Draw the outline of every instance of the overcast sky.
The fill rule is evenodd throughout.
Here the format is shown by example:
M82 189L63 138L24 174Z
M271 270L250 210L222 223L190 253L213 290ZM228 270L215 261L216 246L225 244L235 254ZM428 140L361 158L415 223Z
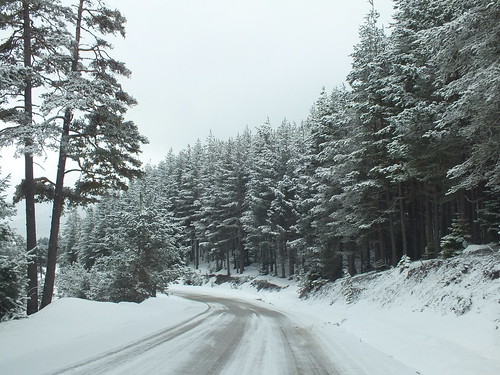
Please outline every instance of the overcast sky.
M119 9L127 19L127 38L114 40L114 56L125 62L132 71L132 78L123 82L126 90L138 100L139 104L129 112L128 117L137 123L142 133L150 139L150 145L144 147L143 161L156 163L164 158L170 148L179 151L199 139L204 140L211 130L217 138L226 139L242 132L247 124L251 129L261 124L269 117L272 125L277 126L285 117L290 121L299 122L307 117L309 110L324 86L329 90L343 83L352 63L349 55L358 39L358 29L370 7L366 0L117 0L108 0L108 4ZM392 12L392 0L375 0L375 5L381 14L381 22L387 26Z

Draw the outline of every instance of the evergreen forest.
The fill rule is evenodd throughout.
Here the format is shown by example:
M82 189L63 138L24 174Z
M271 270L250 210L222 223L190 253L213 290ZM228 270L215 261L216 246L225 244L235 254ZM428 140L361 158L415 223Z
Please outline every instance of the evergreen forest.
M352 68L346 79L348 86L321 91L307 118L299 124L284 120L279 124L263 123L230 139L218 139L211 135L177 153L169 151L159 165L147 165L139 172L134 156L142 140L135 126L123 121L124 109L134 99L122 92L110 75L96 76L110 86L103 106L76 101L49 100L47 114L62 104L62 119L77 129L67 133L57 127L58 134L77 135L68 155L79 163L84 176L74 188L63 190L67 219L56 245L59 267L58 293L105 301L140 301L161 291L171 282L186 272L185 265L208 265L214 271L241 273L250 265L257 266L261 273L285 278L300 277L307 282L323 279L329 280L397 265L402 258L413 260L455 256L469 244L500 242L500 17L500 1L490 0L394 0L395 11L390 28L381 27L374 4L359 29L359 43L353 47ZM12 270L8 261L24 267L30 262L8 247L15 241L7 241L7 226L1 239L2 270ZM39 138L31 138L22 131L16 140L28 157ZM107 69L115 73L126 73L123 66L97 60L94 70ZM42 184L45 188L34 193L56 203L54 188ZM93 147L95 140L110 140L108 148ZM72 76L94 73L71 71L71 67L64 72ZM113 124L101 137L94 129L106 128L106 124ZM0 215L8 216L7 203L2 202ZM87 205L86 214L69 206ZM60 83L53 90L75 90ZM81 120L69 120L73 114L85 113ZM112 32L111 26L103 25L99 32ZM1 103L4 120L10 111ZM95 48L108 47L100 39ZM131 132L117 132L124 124ZM7 77L2 64L2 85ZM3 44L0 51L4 57L7 46ZM92 130L92 138L83 136ZM48 81L36 80L42 86Z

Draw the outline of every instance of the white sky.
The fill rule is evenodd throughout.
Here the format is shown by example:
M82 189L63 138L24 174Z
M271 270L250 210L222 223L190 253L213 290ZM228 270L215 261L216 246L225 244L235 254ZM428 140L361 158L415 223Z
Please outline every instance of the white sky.
M349 55L358 39L358 29L370 7L366 0L117 0L108 0L108 4L119 9L127 19L127 36L125 40L115 40L114 56L125 62L132 71L132 78L124 82L125 89L138 100L139 104L129 112L129 118L137 123L142 133L149 138L151 144L144 147L143 161L156 163L164 158L170 148L177 152L200 139L204 140L211 130L217 138L226 139L242 132L247 125L252 129L269 118L273 126L279 125L283 119L299 122L307 117L309 110L324 86L329 90L343 83L350 69L351 60ZM375 0L375 5L381 14L381 22L386 26L392 11L392 0Z

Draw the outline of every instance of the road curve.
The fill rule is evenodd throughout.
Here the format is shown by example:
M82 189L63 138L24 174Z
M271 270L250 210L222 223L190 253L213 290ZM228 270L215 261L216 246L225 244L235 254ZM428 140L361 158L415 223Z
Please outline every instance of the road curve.
M240 300L217 297L183 291L174 293L184 298L205 304L206 310L194 317L142 339L92 358L58 370L46 375L139 375L143 374L168 375L220 375L258 375L263 374L282 375L340 375L311 331L295 324L283 314L255 303Z

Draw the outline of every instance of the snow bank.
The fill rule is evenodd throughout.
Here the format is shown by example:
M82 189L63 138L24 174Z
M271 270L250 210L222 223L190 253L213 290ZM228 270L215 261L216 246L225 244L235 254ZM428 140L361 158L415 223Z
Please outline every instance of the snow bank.
M426 375L467 374L500 374L500 253L488 253L468 252L462 256L446 260L433 260L412 263L410 267L403 269L396 268L382 273L374 273L346 279L325 286L311 296L305 303L316 309L316 313L342 330L352 333L365 342L373 345Z
M173 326L203 311L207 307L173 296L162 296L149 299L140 304L130 303L109 303L67 298L57 300L39 312L25 319L0 323L0 374L25 375L42 374L99 354L139 339L166 327Z
M318 283L318 288L299 301L300 285L295 281L264 276L245 278L243 284L235 281L220 285L211 277L203 288L212 287L219 294L237 297L246 296L269 304L292 315L298 320L313 327L323 338L327 344L333 340L355 341L366 343L412 368L421 375L500 375L500 252L484 246L471 246L461 256L445 260L440 259L415 262L383 272L364 274L339 280L334 283ZM256 290L258 280L279 286L280 292L275 288ZM364 361L365 354L361 353L358 361ZM371 357L372 366L378 366L375 359ZM347 344L351 350L359 350L355 346Z

